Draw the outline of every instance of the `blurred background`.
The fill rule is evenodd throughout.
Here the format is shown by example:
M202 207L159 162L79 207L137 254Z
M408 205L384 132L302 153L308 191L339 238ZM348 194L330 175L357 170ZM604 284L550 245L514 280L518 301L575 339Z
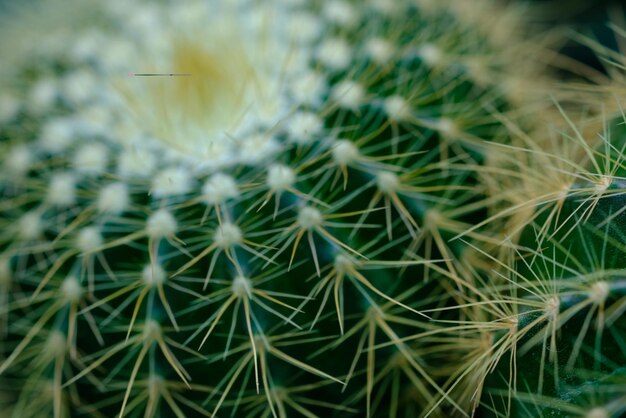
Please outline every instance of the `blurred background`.
M617 49L616 35L607 22L611 21L617 25L626 29L626 1L622 0L508 0L509 2L524 3L537 8L535 15L539 22L551 26L563 26L596 40L602 44L613 49ZM565 45L562 50L563 53L602 71L602 65L595 54L587 47L573 41Z
M622 20L623 26L626 30L626 0L502 0L503 2L528 4L529 6L537 8L534 13L538 22L551 26L565 26L577 32L590 36L609 47L616 48L614 32L606 25L609 19L615 19L618 15ZM600 65L593 53L586 47L572 42L564 47L564 52L568 55L583 61L599 69ZM6 8L17 2L16 0L0 0L0 13L6 12ZM210 1L229 1L227 0L206 0ZM472 1L470 0L458 0L462 1Z

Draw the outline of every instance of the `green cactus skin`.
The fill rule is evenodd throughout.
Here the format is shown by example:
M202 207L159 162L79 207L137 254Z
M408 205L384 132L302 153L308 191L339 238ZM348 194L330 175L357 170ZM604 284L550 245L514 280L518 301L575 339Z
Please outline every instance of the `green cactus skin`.
M493 2L380 0L307 2L295 0L212 2L111 2L75 7L81 19L60 31L68 3L60 0L53 7L41 3L40 42L9 56L14 68L0 73L10 90L0 106L0 227L0 385L11 417L109 417L471 416L480 405L487 411L496 392L481 393L487 378L499 378L507 354L517 354L512 323L530 316L523 309L496 322L493 317L511 311L508 301L486 293L490 279L497 293L514 287L484 265L510 266L503 232L489 215L497 201L489 193L499 181L490 153L514 145L509 124L534 129L546 102L535 98L543 83L517 31L518 12L500 10ZM192 76L166 78L127 76L142 72L188 73ZM512 391L516 407L525 398ZM487 252L495 246L502 250L495 257ZM621 196L600 200L599 208ZM593 373L604 367L584 364ZM519 282L521 301L527 283ZM555 389L549 396L567 398Z

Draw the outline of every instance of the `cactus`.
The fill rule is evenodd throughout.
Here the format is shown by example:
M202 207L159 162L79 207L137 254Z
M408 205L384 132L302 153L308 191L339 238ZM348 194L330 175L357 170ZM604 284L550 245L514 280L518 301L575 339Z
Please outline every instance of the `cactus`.
M552 114L545 89L555 91L536 59L543 46L521 40L519 9L502 9L494 2L435 1L339 0L308 3L300 0L187 2L85 2L76 7L60 1L40 4L5 26L17 33L28 17L41 24L34 27L38 42L26 38L0 77L8 90L0 105L0 223L0 388L12 417L379 416L470 416L477 412L502 416L583 410L570 401L575 391L599 392L618 414L623 372L606 370L623 361L623 298L623 212L622 148L607 141L601 151L588 144L549 151L551 137L538 133ZM545 175L562 178L565 172L572 180L546 192ZM554 345L562 343L572 354L553 358ZM571 375L547 373L546 364ZM561 159L562 149L583 150ZM145 78L139 73L175 74ZM517 371L531 357L534 366ZM587 165L600 172L580 172Z
M511 263L500 263L499 274L509 282L499 293L503 310L513 313L516 348L510 363L500 362L490 382L497 388L490 408L492 412L501 411L496 405L508 404L507 413L493 416L621 416L624 412L624 398L620 389L626 352L623 337L625 251L624 240L624 143L620 117L617 121L608 123L600 136L586 138L573 124L570 134L550 146L546 144L540 157L536 149L524 149L541 167L540 176L554 179L550 184L540 185L529 172L524 174L526 194L521 190L520 204L511 207L531 206L531 217L522 223L516 244L512 246ZM524 161L525 171L539 168ZM517 384L518 393L511 395L510 387ZM534 189L538 193L534 196L527 192Z

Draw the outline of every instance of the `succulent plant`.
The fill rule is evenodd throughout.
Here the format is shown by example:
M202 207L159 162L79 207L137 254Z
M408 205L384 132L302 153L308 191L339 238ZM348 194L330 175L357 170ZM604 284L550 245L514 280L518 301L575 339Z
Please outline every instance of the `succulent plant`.
M625 304L623 275L626 270L624 235L624 156L625 144L620 123L610 123L602 135L585 139L574 126L571 137L565 134L556 144L545 145L542 151L529 148L523 149L536 164L530 164L521 157L520 171L525 184L517 191L519 204L510 204L510 210L528 212L524 206L531 206L530 215L519 226L517 238L509 237L510 257L491 257L496 266L493 278L488 284L491 293L484 300L494 302L492 319L509 324L510 329L494 334L492 344L511 345L504 360L500 359L494 373L487 379L491 399L488 408L493 416L549 416L616 417L624 414L623 369L626 353L623 337ZM536 169L540 179L529 172Z
M574 394L592 388L589 397L613 403L606 416L621 413L623 372L608 370L624 361L623 322L623 147L609 140L574 142L564 133L555 141L544 128L553 115L548 94L553 89L540 60L541 38L523 41L520 10L489 1L315 1L286 0L82 2L78 4L42 1L5 19L4 32L19 35L28 22L33 32L16 39L0 78L5 93L0 102L0 330L0 389L11 417L380 416L502 416L587 410L571 401Z

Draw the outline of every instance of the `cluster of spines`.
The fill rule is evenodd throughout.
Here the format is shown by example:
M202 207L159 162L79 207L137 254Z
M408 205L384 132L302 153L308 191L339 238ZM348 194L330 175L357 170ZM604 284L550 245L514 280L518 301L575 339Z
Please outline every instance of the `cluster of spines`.
M317 114L306 109L288 121L284 142L292 144L265 166L222 170L204 175L200 183L180 166L160 171L151 181L128 181L106 173L110 168L104 147L92 144L76 149L71 163L55 156L39 162L30 148L14 147L5 162L3 217L8 231L0 260L0 288L8 347L0 371L22 383L14 414L69 416L110 413L153 416L166 409L174 416L208 415L227 410L252 416L315 415L315 411L396 416L440 414L469 415L481 402L497 416L523 398L524 389L516 387L517 353L554 340L555 328L564 327L562 300L530 266L560 265L540 244L557 241L551 234L560 219L547 218L533 244L518 242L515 235L532 228L527 220L505 234L490 226L521 212L545 212L543 204L559 208L565 198L579 196L583 187L535 197L532 183L512 191L498 189L502 167L483 165L490 151L505 156L507 148L484 144L485 137L504 142L506 137L493 114L506 111L506 92L480 88L467 68L451 66L443 57L450 49L427 42L412 56L395 56L385 48L399 43L375 39L366 45L373 61L350 69L340 41L319 50L320 65L334 74L327 108ZM614 287L594 278L578 306L600 312ZM499 199L506 200L511 209L493 215L479 228L469 228ZM509 388L480 397L488 375L506 381ZM63 126L49 126L47 152L54 153L64 135ZM549 331L547 338L528 337L535 323ZM17 367L35 357L37 361L24 377ZM444 46L473 45L452 37ZM129 162L119 174L131 174L136 159ZM597 187L587 192L594 202ZM330 15L344 17L339 7ZM498 256L488 253L497 245Z
M3 363L3 373L17 362L28 360L33 346L40 342L47 352L60 353L53 358L62 369L65 362L79 361L80 341L106 344L110 337L101 333L100 328L125 337L95 357L71 378L55 369L56 390L74 385L121 352L137 352L130 375L123 405L138 386L139 374L149 353L163 361L186 383L190 378L171 347L187 352L202 336L197 355L202 360L202 345L211 343L215 327L230 319L223 353L242 349L234 344L249 344L245 365L254 363L255 382L271 393L265 356L273 355L303 370L331 380L340 380L287 354L275 346L269 330L285 322L289 328L302 328L291 314L300 312L322 293L336 308L337 330L344 331L344 316L355 312L344 312L344 278L360 291L351 297L351 307L359 293L372 315L366 332L385 323L377 310L381 302L419 315L418 311L380 289L403 287L397 277L378 275L376 286L360 269L390 270L431 263L394 250L394 245L408 240L422 231L407 205L421 190L393 172L376 168L376 163L350 142L340 142L315 158L302 158L302 170L274 163L258 178L242 184L224 172L208 176L199 198L176 200L147 214L129 202L108 220L102 219L102 207L88 207L60 222L67 214L60 210L51 232L32 215L20 226L32 228L5 249L4 276L20 271L16 281L25 287L24 294L7 290L10 321L19 312L40 308L37 320ZM367 180L348 186L344 196L343 181L331 185L320 183L325 201L315 197L309 188L328 170L345 176L359 163ZM369 209L345 212L340 209L369 194L373 199ZM377 218L386 224L385 228L354 218L383 210L387 215ZM233 378L216 389L225 393L215 405L220 407L241 371L233 368ZM358 239L340 231L346 227L355 231L357 236L374 225L365 245L356 246ZM167 337L168 332L190 332L184 345ZM404 261L392 259L376 260L377 255L386 251L409 260ZM306 295L305 277L311 274L319 283ZM88 337L85 329L77 340L78 321L94 334ZM323 312L322 304L310 326L314 328ZM235 332L250 337L246 343L233 338ZM54 395L55 408L61 408L60 392ZM42 339L43 329L52 329L50 339ZM55 235L49 243L42 233ZM239 208L237 204L252 202L251 206ZM149 373L148 380L164 377ZM396 146L403 146L403 140L396 138ZM353 182L356 172L344 181ZM16 324L11 334L20 334ZM271 285L280 278L281 286ZM401 217L392 219L392 211ZM125 330L117 328L126 322ZM413 286L420 287L421 278Z
M558 136L520 136L507 148L512 154L499 156L499 161L482 167L489 177L498 172L503 183L493 182L496 187L488 193L505 203L492 206L492 212L482 224L504 225L502 240L496 250L491 243L481 251L491 262L488 282L481 281L481 299L490 306L489 321L509 322L511 331L495 339L510 345L487 381L489 401L482 399L491 416L620 416L623 412L619 393L621 372L618 365L624 360L626 346L622 338L624 305L622 275L624 271L623 219L624 167L624 142L619 122L606 122L602 132L589 137L563 113L567 128L560 128ZM577 391L582 395L578 401L571 398ZM606 381L616 382L614 386L606 385Z

